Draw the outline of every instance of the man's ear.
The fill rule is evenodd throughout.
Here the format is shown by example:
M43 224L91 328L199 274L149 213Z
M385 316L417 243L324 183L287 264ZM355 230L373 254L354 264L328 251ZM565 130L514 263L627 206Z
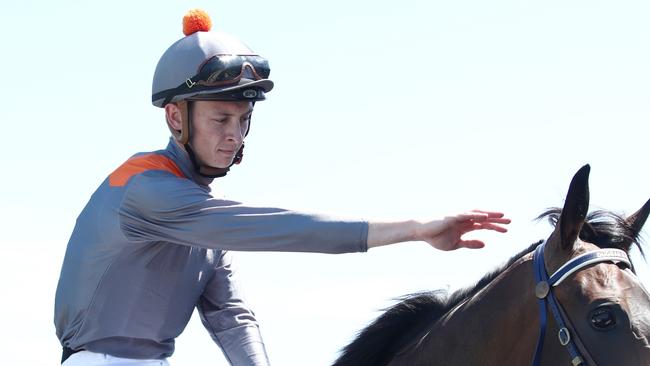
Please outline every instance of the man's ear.
M169 103L164 106L166 120L169 128L175 132L179 133L182 129L182 125L181 112L176 103Z
M182 100L174 103L168 103L165 107L165 114L168 126L175 139L182 144L186 144L189 140L189 110L190 106L187 101Z

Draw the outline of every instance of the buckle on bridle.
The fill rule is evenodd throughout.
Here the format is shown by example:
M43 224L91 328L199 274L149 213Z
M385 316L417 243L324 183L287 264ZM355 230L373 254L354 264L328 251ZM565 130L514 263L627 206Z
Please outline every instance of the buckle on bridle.
M572 359L572 362L573 366L585 365L583 360L580 356L576 356L576 357Z
M566 346L571 340L571 338L569 330L565 327L564 327L559 330L558 335L559 341L562 346Z

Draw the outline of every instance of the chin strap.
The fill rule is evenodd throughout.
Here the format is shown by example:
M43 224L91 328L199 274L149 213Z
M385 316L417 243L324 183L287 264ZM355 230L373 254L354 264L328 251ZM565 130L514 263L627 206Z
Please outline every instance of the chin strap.
M201 166L199 162L189 143L183 144L188 154L194 168L196 172L200 175L204 177L211 178L219 178L225 176L229 172L231 165L238 164L237 157L239 157L239 161L241 161L241 157L243 154L243 144L237 154L233 162L229 167L225 168L219 168L202 165Z
M244 144L240 147L235 156L232 163L227 168L219 168L200 164L190 144L190 134L191 136L190 124L191 108L192 104L185 100L177 102L181 115L182 130L174 136L184 147L187 152L195 170L201 176L209 178L219 178L225 176L233 165L240 164L243 159ZM250 129L250 125L245 135L246 137Z

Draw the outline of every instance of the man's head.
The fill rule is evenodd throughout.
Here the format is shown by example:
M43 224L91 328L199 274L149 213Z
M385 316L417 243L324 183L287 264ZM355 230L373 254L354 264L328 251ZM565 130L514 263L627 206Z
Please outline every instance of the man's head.
M240 162L243 151L243 139L248 131L253 103L266 99L264 94L273 88L273 82L268 79L270 72L268 61L255 53L243 43L231 36L217 32L210 32L211 22L207 14L199 10L192 10L183 18L183 30L186 36L176 42L164 53L159 61L154 75L152 91L152 102L155 106L164 108L168 125L175 139L188 153L197 171L204 176L217 177L225 175L232 164ZM241 118L245 118L246 130L241 133L241 137L221 135L220 133L231 133L225 129L208 129L208 120L225 115L241 124ZM237 145L238 150L228 165L221 161L229 152L229 148Z

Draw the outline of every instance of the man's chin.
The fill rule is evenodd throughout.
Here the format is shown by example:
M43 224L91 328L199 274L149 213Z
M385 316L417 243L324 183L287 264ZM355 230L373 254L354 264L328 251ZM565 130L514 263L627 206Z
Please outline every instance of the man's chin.
M208 166L211 168L218 169L224 169L229 167L232 165L233 159L228 160L230 161L215 161L211 162Z

